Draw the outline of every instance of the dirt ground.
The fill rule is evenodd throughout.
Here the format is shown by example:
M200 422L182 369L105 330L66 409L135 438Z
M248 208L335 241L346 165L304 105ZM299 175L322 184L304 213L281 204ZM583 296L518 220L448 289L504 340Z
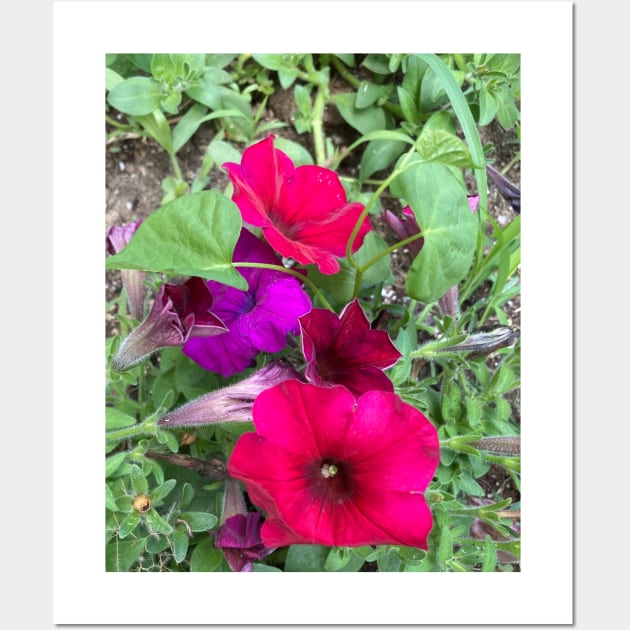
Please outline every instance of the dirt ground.
M163 178L172 174L170 161L165 151L154 142L141 138L129 137L117 139L106 146L105 230L112 226L139 220L147 216L159 207L163 194L161 183ZM273 131L276 135L301 143L313 154L309 135L298 135L291 123L294 107L292 91L278 90L269 100L267 118L289 123L286 127ZM199 171L205 151L216 130L211 121L203 126L178 154L183 176L191 182ZM493 148L491 154L496 168L501 170L510 162L519 149L514 131L505 131L496 122L480 130L483 144L491 144ZM358 133L346 124L332 104L326 112L324 130L338 148L345 147L359 137ZM520 501L520 492L513 486L512 479L503 468L494 465L487 474L478 481L487 492L498 491L503 498L511 497L513 502ZM403 300L405 276L411 260L409 252L399 250L392 255L392 270L395 283L385 289L392 301ZM489 181L488 198L489 211L500 225L505 225L516 216L511 206L494 185ZM509 323L520 336L520 295L506 304ZM121 289L120 272L110 270L106 275L106 299L110 301ZM210 172L211 180L207 187L224 191L229 181L227 175L215 168ZM357 176L360 153L341 162L340 175ZM381 221L373 219L375 229L390 243L396 243L395 237ZM513 183L520 188L520 160L506 174ZM116 334L116 314L112 311L107 314L107 336ZM391 201L390 209L400 209L396 201L384 199L384 203Z

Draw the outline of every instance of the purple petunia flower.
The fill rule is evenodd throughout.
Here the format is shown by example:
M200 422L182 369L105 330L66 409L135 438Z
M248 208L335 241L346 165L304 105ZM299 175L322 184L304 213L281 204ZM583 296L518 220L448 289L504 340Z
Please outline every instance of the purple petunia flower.
M242 371L250 365L260 351L277 352L286 346L288 334L298 334L300 329L297 319L312 309L311 300L297 279L279 271L257 268L241 268L240 272L248 282L248 290L244 291L212 281L207 282L214 298L213 311L228 327L228 333L212 338L190 338L183 348L184 353L206 369L216 372L227 378ZM234 262L253 262L280 265L279 259L271 247L244 228L236 245L233 258Z

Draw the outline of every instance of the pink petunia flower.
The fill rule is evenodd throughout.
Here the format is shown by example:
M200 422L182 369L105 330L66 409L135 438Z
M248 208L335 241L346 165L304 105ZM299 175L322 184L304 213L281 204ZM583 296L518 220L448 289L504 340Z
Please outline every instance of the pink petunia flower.
M439 464L439 441L436 429L422 413L390 392L370 391L357 399L343 386L324 388L294 380L288 380L261 393L254 404L253 419L256 432L243 434L238 440L228 463L229 475L243 482L251 501L267 513L261 532L265 547L279 547L294 544L318 544L330 546L349 546L396 544L427 549L427 539L432 527L432 514L423 495Z
M369 321L357 299L355 299L344 308L340 316L326 309L315 308L298 319L302 335L302 349L307 362L305 377L311 382L317 385L343 384L356 396L371 390L394 391L393 384L383 370L394 365L402 355L394 346L387 332L371 329Z
M268 243L279 253L304 265L315 263L323 274L335 274L341 269L337 259L346 256L346 247L352 232L364 208L363 204L347 202L346 193L337 175L334 171L319 166L307 165L296 167L288 156L273 146L274 136L270 135L265 139L251 146L244 151L240 164L227 162L223 164L232 182L234 190L232 199L241 211L244 222L261 228ZM353 245L353 252L359 249L365 236L371 229L369 218L365 217Z
M222 320L211 309L214 300L204 279L192 277L182 284L163 284L157 293L150 313L130 334L123 342L112 362L112 367L117 370L127 369L160 348L183 346L191 336L208 337L225 333L227 329Z
M260 351L277 352L286 347L288 334L296 334L300 331L297 318L310 310L312 306L310 298L297 279L279 271L257 268L243 268L239 270L248 283L248 290L244 291L213 281L207 281L214 298L213 310L229 328L229 332L213 338L191 338L182 349L184 353L206 369L216 372L227 378L242 371L251 364ZM279 264L279 259L270 246L246 229L242 229L233 257L233 261Z

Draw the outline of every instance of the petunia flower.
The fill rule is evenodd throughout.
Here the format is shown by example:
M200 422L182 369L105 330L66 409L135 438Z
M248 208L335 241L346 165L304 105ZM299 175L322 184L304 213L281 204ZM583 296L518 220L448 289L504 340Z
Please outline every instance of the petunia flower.
M401 355L395 347L386 331L371 329L369 321L357 299L355 299L344 308L340 316L326 309L314 308L308 313L299 318L302 340L302 349L307 362L305 376L311 382L317 385L343 384L356 396L371 390L380 390L393 392L393 383L382 371L394 365Z
M346 193L336 173L320 166L306 165L296 167L288 156L274 147L274 136L270 135L265 139L251 146L244 151L240 164L228 162L223 164L232 182L234 191L232 199L241 211L244 222L261 228L265 238L275 251L304 265L315 263L323 274L336 274L340 268L338 258L345 257L347 244L364 208L363 204L347 202ZM353 245L353 252L359 249L365 236L372 229L367 215L361 225Z
M263 558L271 553L275 549L270 549L265 546L261 538L261 531L263 515L259 512L249 512L245 514L237 514L228 518L224 524L220 527L214 543L216 547L221 548L231 569L236 572L251 572L253 568L252 563Z
M121 272L122 283L126 293L129 312L134 319L138 321L142 320L144 312L144 301L146 290L144 285L144 281L146 277L146 272L138 270L133 270L123 269ZM142 221L142 220L118 226L112 226L108 231L106 237L106 243L107 251L111 256L121 251L129 242Z
M421 412L391 392L371 391L356 398L343 386L324 388L294 380L288 380L261 393L254 404L253 421L256 431L240 435L228 463L229 475L242 481L252 502L267 513L261 532L262 540L266 547L279 547L294 544L317 544L329 546L353 546L387 544L403 545L427 549L427 539L432 527L432 515L424 495L439 463L439 441L436 429Z
M150 314L130 334L123 342L112 362L113 369L124 370L136 364L147 356L162 348L172 346L184 346L191 336L208 337L225 333L227 328L220 318L212 310L213 299L205 280L192 276L183 284L163 284L157 293Z
M226 484L222 517L220 526L214 541L215 546L222 550L227 561L233 571L238 572L249 572L253 570L252 562L263 558L275 550L265 547L262 541L260 533L263 516L260 512L248 512L237 480L228 478Z
M158 422L159 426L180 428L228 422L246 422L251 421L253 404L257 396L263 391L290 378L301 378L294 368L280 360L275 360L255 372L248 377L239 382L213 391L187 403L176 409L163 415Z
M244 291L212 281L207 282L214 298L213 311L228 326L229 332L213 338L190 338L184 347L183 352L206 369L216 372L227 378L242 371L250 365L260 351L277 352L286 347L288 334L297 334L299 330L298 317L312 309L311 301L298 280L280 271L257 268L240 268L240 272L248 283L248 290ZM235 262L253 262L279 265L279 258L266 243L244 228L236 245L233 258Z

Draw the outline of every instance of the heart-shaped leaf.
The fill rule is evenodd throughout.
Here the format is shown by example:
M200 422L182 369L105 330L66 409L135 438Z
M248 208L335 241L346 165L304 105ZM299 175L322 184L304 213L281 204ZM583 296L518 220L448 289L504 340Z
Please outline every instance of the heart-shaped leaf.
M450 288L464 278L471 265L477 239L478 222L470 209L465 189L447 165L435 162L413 163L392 183L392 195L402 197L411 207L424 237L424 245L412 263L407 278L406 286L409 296L424 303L436 301Z
M248 289L246 281L236 270L232 263L233 251L241 230L242 220L237 206L218 191L202 191L179 197L161 207L145 219L127 245L117 254L106 259L106 269L132 269L200 277L217 281L244 290Z

